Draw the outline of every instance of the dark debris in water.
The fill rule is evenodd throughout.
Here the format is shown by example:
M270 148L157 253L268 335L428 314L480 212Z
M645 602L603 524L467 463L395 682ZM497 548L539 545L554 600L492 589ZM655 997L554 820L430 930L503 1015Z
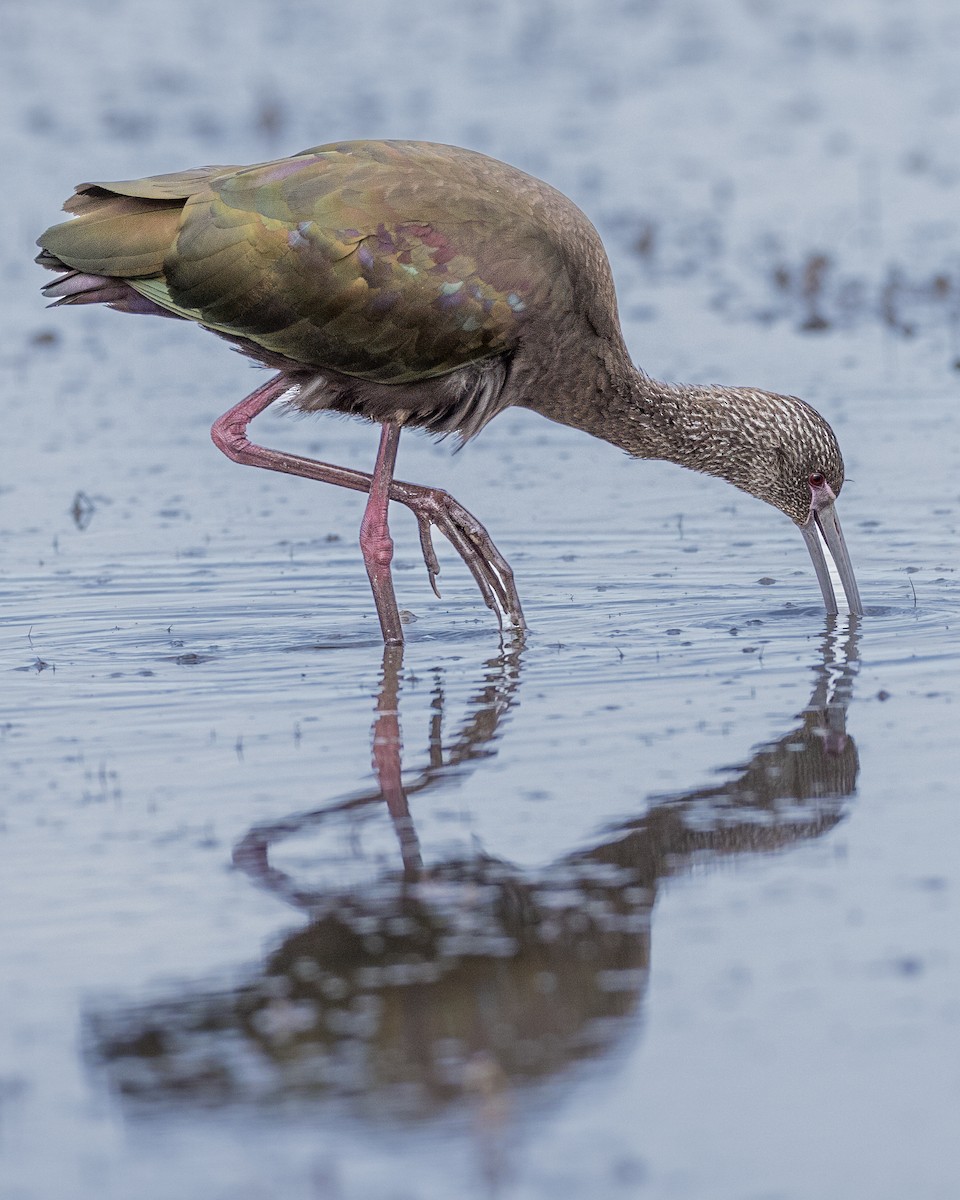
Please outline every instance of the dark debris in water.
M88 527L96 510L96 506L93 500L82 490L78 490L75 495L70 510L70 514L77 529L82 531Z
M29 664L15 668L16 671L23 672L31 672L40 673L46 670L56 671L55 665L37 656Z
M724 234L722 219L715 214L690 212L663 219L647 215L625 221L625 239L649 283L703 276L709 280L712 294L710 307L733 319L770 323L786 321L800 331L810 333L842 331L874 323L905 339L932 328L960 327L960 263L942 263L929 267L900 260L879 261L869 272L849 264L841 250L822 247L790 250L787 236L771 231L757 233L749 247L733 245ZM952 367L960 371L960 338Z
M913 337L926 327L960 322L960 270L949 268L927 272L895 262L886 263L872 279L845 267L840 258L821 251L809 251L793 260L781 259L768 272L773 304L763 316L789 320L804 332L824 332L873 322L902 337ZM960 358L953 365L960 368Z

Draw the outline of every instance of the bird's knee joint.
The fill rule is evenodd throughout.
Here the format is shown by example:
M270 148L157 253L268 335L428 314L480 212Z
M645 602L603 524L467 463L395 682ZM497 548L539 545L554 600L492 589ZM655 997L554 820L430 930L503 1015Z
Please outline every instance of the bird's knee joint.
M237 460L249 446L250 442L246 435L246 425L229 422L221 424L218 420L211 429L211 437L214 443L220 451L232 459Z
M394 553L394 543L388 531L384 528L375 528L361 527L360 544L364 559L367 565L386 568L390 566Z

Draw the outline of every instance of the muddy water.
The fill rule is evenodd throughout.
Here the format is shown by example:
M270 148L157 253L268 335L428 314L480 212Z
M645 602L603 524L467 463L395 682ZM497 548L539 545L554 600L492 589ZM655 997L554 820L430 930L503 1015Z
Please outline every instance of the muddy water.
M303 7L169 3L148 30L146 8L52 2L4 15L5 224L0 626L3 883L0 887L0 1198L507 1197L954 1197L960 1187L955 1131L960 1089L956 739L960 442L955 361L960 28L949 4L843 3L821 17L802 6L597 5L479 6L455 20L429 4ZM412 436L401 448L401 476L447 486L488 524L516 570L532 630L523 642L501 641L456 555L441 552L443 600L432 598L407 515L396 516L398 595L413 619L404 656L384 656L356 543L360 501L306 482L247 473L215 455L206 428L258 378L214 339L186 327L99 312L44 313L28 245L77 178L118 178L205 161L249 161L343 135L412 135L471 144L544 174L590 209L611 248L629 343L651 373L749 383L806 395L838 428L849 468L840 511L869 612L861 621L825 619L801 538L785 519L717 482L643 463L525 413L506 413L460 456ZM266 415L257 425L262 441L368 468L377 435L361 425Z

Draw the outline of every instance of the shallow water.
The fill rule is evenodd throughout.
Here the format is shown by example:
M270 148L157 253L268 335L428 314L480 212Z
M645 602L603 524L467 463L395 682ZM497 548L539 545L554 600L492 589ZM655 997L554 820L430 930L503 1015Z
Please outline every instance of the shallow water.
M960 25L948 3L843 2L822 17L801 5L481 4L458 16L430 5L230 6L172 0L155 30L137 5L48 3L7 14L1 80L10 193L4 235L4 463L0 486L0 760L6 785L0 810L0 1199L344 1197L954 1198L960 1189L955 1131L960 1089L956 739L958 591L957 226ZM423 136L473 145L544 175L587 207L610 245L629 345L650 373L745 383L804 394L838 429L850 477L838 506L868 611L862 620L824 618L803 542L787 520L718 482L624 455L528 413L506 413L461 455L412 436L401 445L400 476L447 487L486 523L515 568L531 631L502 642L463 565L441 546L443 600L432 598L409 517L396 515L398 596L413 619L404 656L384 655L357 544L358 497L233 466L210 447L208 425L259 378L215 339L185 326L84 310L44 313L29 245L78 178L120 178L206 161L252 161L338 136ZM266 414L255 426L261 441L369 469L377 432L358 424Z

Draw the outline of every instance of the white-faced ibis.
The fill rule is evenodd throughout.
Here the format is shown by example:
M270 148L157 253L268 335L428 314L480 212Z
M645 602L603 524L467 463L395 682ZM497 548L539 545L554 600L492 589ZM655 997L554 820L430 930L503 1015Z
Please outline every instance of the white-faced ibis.
M864 611L833 504L845 477L839 446L827 421L800 399L752 389L672 385L652 380L632 364L622 338L611 271L599 235L580 209L552 187L500 161L457 147L408 141L334 143L261 165L206 167L127 182L81 184L64 207L75 218L50 228L40 239L39 263L61 273L44 291L59 304L104 303L119 310L193 320L279 373L213 424L216 446L236 461L369 492L359 538L385 641L399 644L404 638L390 571L393 548L386 517L390 499L406 504L417 517L426 567L435 592L438 567L430 526L446 534L471 571L488 606L522 629L523 617L511 570L482 525L446 492L393 479L400 429L412 426L469 440L506 406L519 405L613 443L637 458L665 459L724 479L780 509L800 527L811 555L828 612L838 611L818 529L836 564L851 613ZM253 445L245 434L250 420L285 395L301 411L329 410L362 416L383 426L373 475Z

